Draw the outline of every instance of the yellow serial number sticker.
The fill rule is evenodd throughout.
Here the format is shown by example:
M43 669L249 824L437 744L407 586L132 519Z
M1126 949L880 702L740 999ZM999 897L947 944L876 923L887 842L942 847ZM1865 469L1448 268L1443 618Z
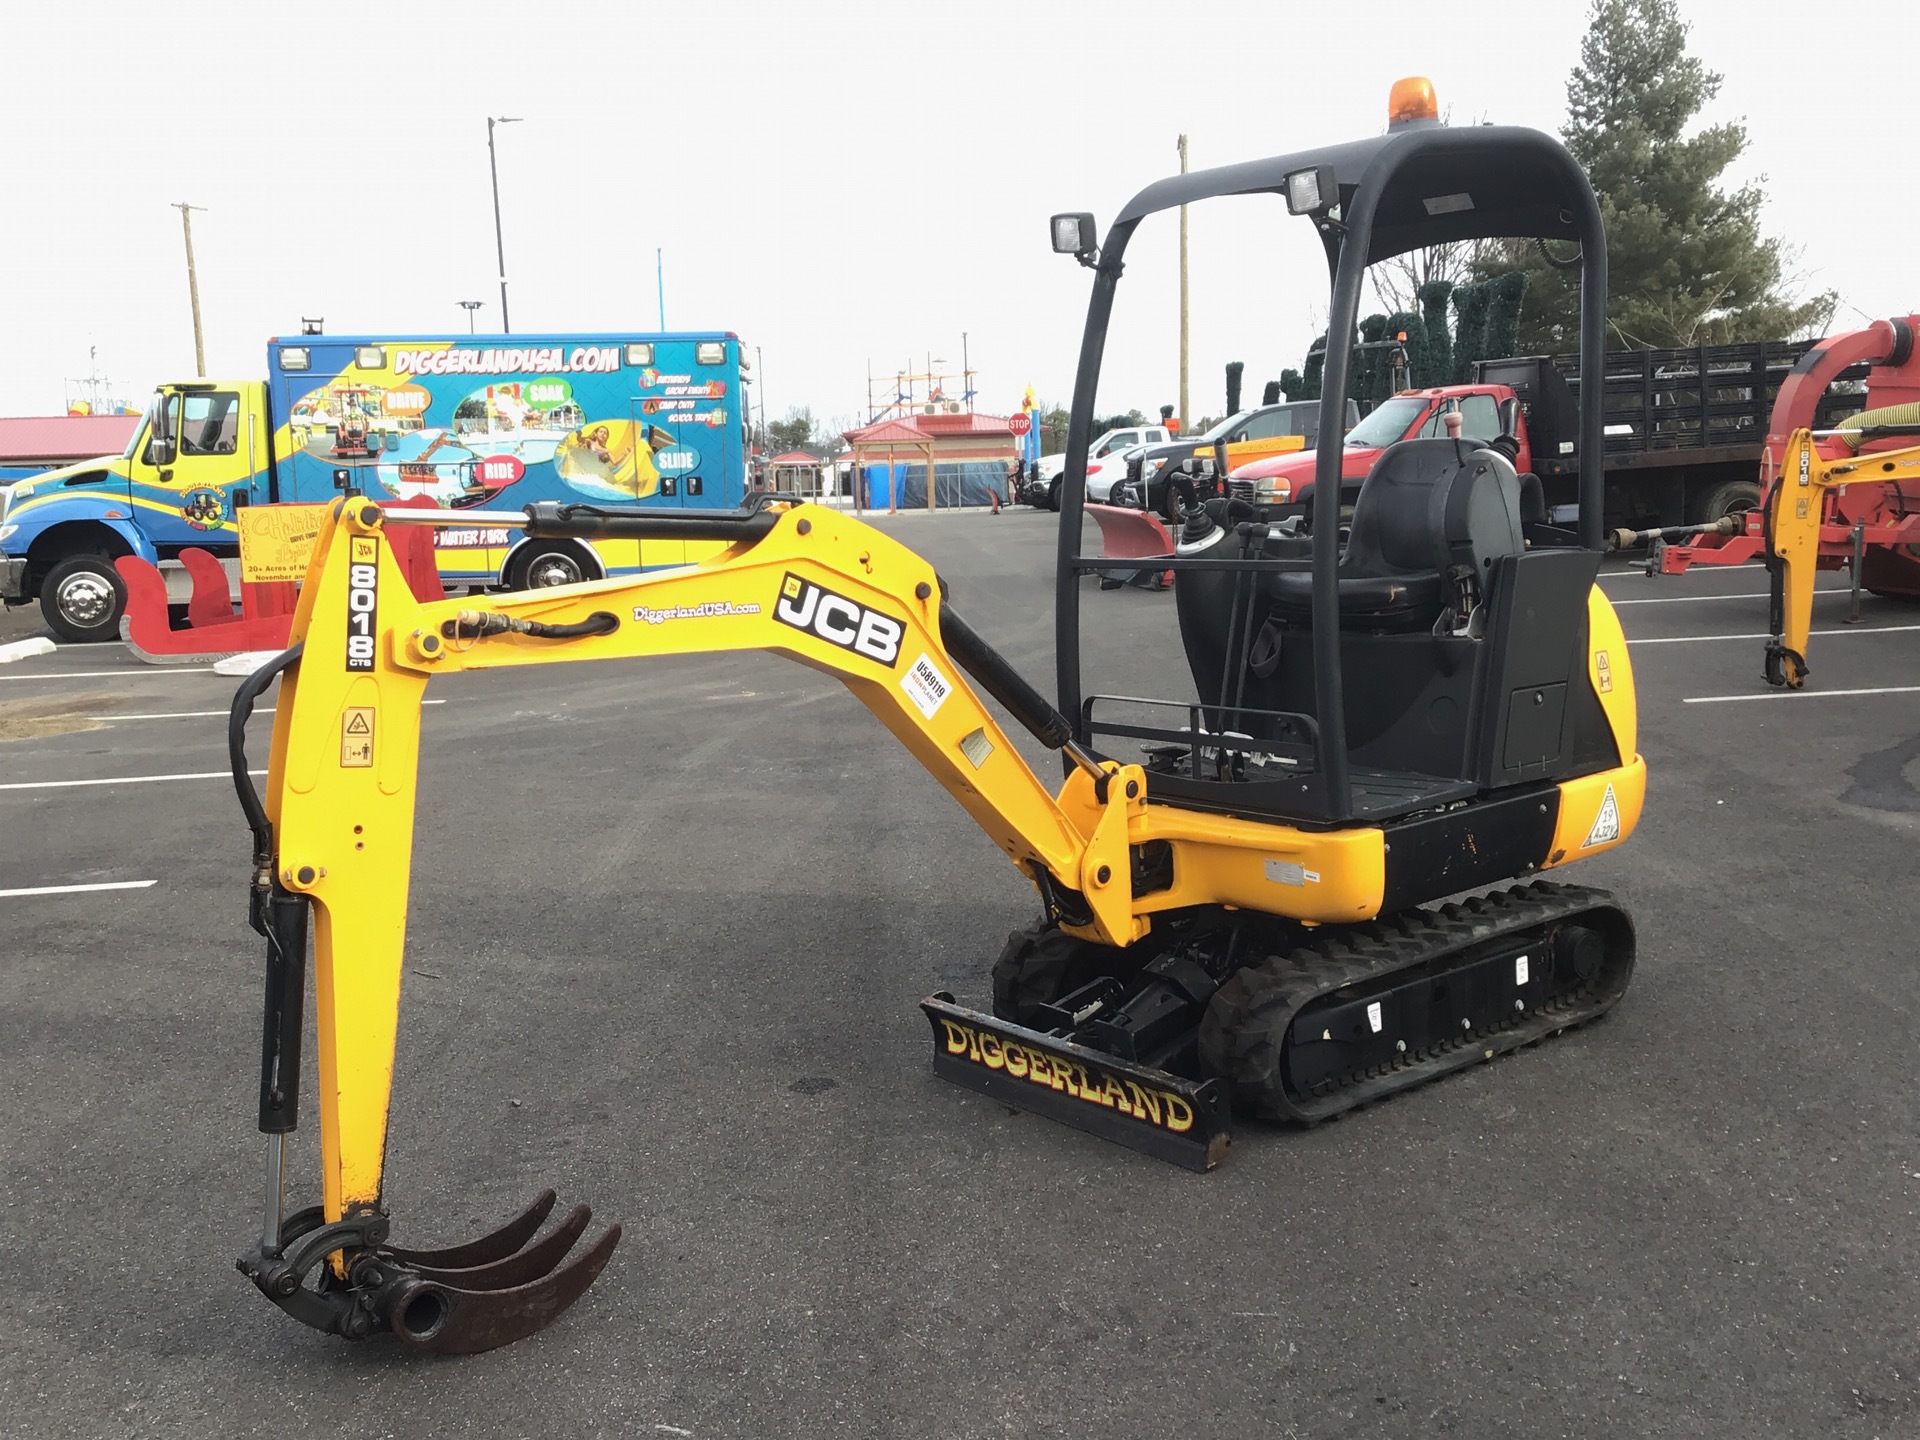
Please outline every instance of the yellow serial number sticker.
M348 707L343 715L340 765L344 768L367 768L373 766L374 732L374 709L370 707Z

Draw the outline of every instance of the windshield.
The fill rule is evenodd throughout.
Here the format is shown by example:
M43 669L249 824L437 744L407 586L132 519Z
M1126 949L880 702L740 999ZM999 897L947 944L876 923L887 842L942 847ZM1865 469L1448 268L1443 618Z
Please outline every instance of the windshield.
M1220 421L1197 440L1198 444L1216 443L1235 427L1244 421L1250 412L1241 411Z
M1401 439L1419 416L1427 409L1429 403L1426 399L1408 396L1390 398L1377 407L1345 436L1345 445L1350 448L1385 448Z

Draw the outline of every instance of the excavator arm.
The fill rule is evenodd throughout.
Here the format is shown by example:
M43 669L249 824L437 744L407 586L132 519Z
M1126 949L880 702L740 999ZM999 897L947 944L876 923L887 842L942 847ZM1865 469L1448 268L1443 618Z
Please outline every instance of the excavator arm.
M1920 446L1846 455L1837 459L1824 456L1815 442L1823 433L1844 436L1855 448L1879 440L1920 435L1920 425L1856 425L1851 429L1835 432L1817 432L1805 427L1792 431L1784 443L1782 463L1765 498L1766 562L1771 573L1770 634L1765 653L1765 676L1770 685L1801 689L1809 672L1806 657L1810 634L1812 603L1820 555L1822 522L1830 492L1849 485L1893 483L1920 477Z
M269 946L259 1125L269 1137L267 1216L260 1243L239 1265L272 1300L307 1323L354 1338L385 1326L419 1349L484 1350L531 1332L581 1294L610 1254L618 1227L557 1270L585 1215L523 1250L552 1203L551 1192L498 1233L448 1252L403 1251L387 1244L382 1182L401 989L423 696L434 675L514 665L768 649L835 676L883 722L1036 886L1051 919L1071 937L1119 948L1145 937L1156 913L1204 904L1250 907L1311 923L1365 920L1380 910L1385 843L1378 827L1310 831L1147 803L1143 769L1096 758L1073 743L1067 722L946 606L932 566L885 535L827 508L776 502L734 515L688 519L546 503L490 520L523 525L533 536L667 535L730 541L724 552L688 569L517 594L422 603L413 597L385 534L392 524L476 524L476 512L389 511L351 498L337 503L310 563L288 650L240 689L230 733L236 784L256 837L252 913ZM323 1201L290 1217L283 1213L285 1135L296 1127L308 931L313 943ZM966 675L1073 766L1056 794L1027 766ZM264 801L253 792L245 752L245 717L275 675L282 677ZM1315 877L1310 885L1275 885L1275 867Z

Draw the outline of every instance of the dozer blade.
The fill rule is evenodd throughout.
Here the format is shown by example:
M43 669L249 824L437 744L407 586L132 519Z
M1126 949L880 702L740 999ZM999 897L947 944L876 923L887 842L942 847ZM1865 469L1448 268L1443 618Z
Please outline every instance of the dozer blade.
M459 1269L484 1265L514 1255L536 1232L557 1201L556 1191L547 1188L518 1215L494 1231L462 1245L432 1250L412 1250L395 1247L383 1247L390 1257L410 1267L429 1267L439 1269Z
M544 1277L507 1288L470 1288L429 1278L402 1277L387 1312L390 1328L401 1341L416 1349L437 1354L476 1354L521 1340L550 1324L585 1292L602 1271L622 1235L618 1224L609 1227L591 1246L572 1261ZM561 1236L586 1207L580 1207L554 1235Z
M1164 522L1152 513L1130 507L1088 503L1083 512L1095 520L1101 533L1104 556L1115 559L1147 558L1164 559L1175 553L1174 541ZM1158 589L1170 582L1170 575L1161 569L1114 568L1099 572L1105 577L1123 582L1135 578Z
M995 1100L1058 1121L1197 1172L1209 1170L1226 1157L1231 1145L1228 1102L1218 1080L1195 1081L1113 1056L1058 1035L1047 1034L959 1006L950 993L940 992L921 1003L933 1029L935 1073Z

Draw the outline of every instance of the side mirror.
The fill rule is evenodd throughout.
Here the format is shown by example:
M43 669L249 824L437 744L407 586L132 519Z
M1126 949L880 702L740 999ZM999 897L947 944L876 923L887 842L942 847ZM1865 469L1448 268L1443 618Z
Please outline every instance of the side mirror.
M1499 410L1501 430L1503 435L1517 438L1521 411L1521 403L1517 397L1510 397L1501 402Z
M1052 248L1055 253L1074 255L1084 265L1092 265L1097 249L1097 235L1093 214L1086 212L1072 212L1053 215L1050 222Z
M177 439L171 429L173 399L163 393L152 408L148 451L153 465L162 468L173 465L177 458Z

